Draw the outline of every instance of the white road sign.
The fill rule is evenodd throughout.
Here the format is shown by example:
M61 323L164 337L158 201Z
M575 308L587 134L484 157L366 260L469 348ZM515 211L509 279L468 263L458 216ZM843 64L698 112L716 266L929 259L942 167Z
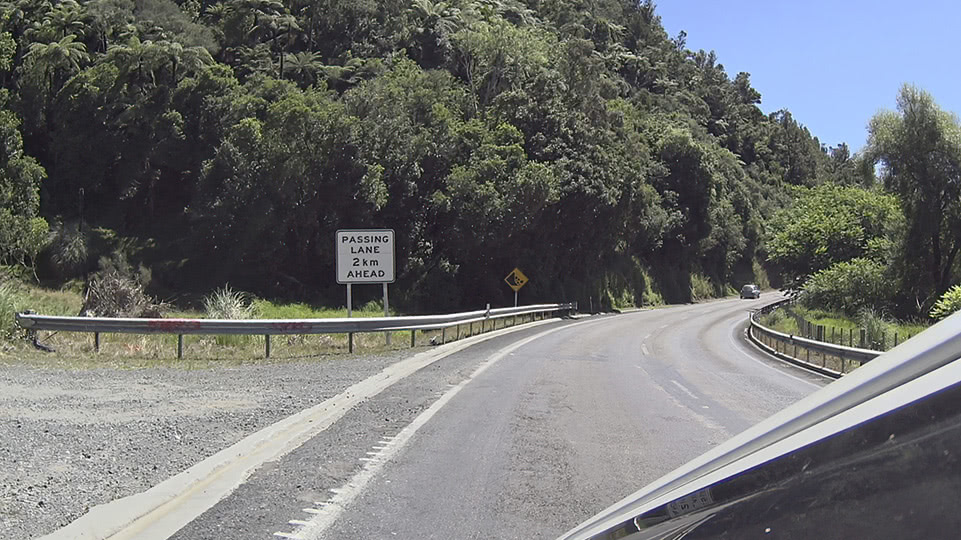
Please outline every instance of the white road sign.
M394 231L390 229L351 229L336 231L336 254L337 284L359 283L393 283L395 278Z

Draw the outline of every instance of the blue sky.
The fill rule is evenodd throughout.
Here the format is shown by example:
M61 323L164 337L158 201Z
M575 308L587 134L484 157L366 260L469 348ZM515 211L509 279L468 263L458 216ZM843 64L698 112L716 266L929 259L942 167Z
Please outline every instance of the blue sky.
M855 152L865 144L869 119L880 109L896 109L896 93L903 83L914 84L931 93L942 109L961 114L961 2L920 0L907 2L847 0L824 1L820 0L661 0L655 2L665 30L674 38L681 29L687 32L687 48L714 50L731 79L741 70L751 74L752 86L763 95L760 106L765 113L786 108L823 143L832 146L845 141Z

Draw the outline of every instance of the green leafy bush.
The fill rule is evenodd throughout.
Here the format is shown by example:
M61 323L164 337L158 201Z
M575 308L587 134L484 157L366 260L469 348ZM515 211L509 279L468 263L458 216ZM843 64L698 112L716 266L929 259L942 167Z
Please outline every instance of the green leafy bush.
M855 315L865 309L884 310L890 305L894 288L886 276L882 265L869 259L856 258L849 261L839 262L813 275L803 286L801 298L806 307L837 311L850 315Z
M54 229L49 247L50 261L58 275L63 278L69 278L78 276L83 273L90 260L88 234L78 226L80 225L68 224L58 224Z
M770 327L774 327L778 325L781 321L785 319L785 314L783 310L779 309L775 309L766 315L762 320L766 325Z
M883 255L892 226L904 220L896 198L879 192L852 186L823 184L813 189L798 188L794 205L778 212L769 223L771 237L766 246L769 253L769 260L782 266L789 285L793 288L807 276L830 268L837 263L858 258L871 258L875 260Z
M753 281L757 286L763 290L768 289L771 287L769 278L766 270L757 259L752 259L752 272L754 277Z
M694 301L707 299L716 297L715 288L708 277L702 275L697 273L691 273L691 297Z
M961 309L961 285L955 285L943 294L930 311L930 317L938 321Z

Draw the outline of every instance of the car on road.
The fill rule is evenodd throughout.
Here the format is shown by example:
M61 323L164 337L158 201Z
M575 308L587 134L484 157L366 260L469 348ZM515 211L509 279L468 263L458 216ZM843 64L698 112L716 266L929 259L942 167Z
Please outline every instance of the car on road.
M742 538L900 539L905 538L957 538L961 523L957 505L961 495L961 315L957 313L793 405L623 499L565 535L559 540L638 540Z
M757 285L753 284L746 284L741 288L740 295L740 299L756 299L760 297L760 289Z

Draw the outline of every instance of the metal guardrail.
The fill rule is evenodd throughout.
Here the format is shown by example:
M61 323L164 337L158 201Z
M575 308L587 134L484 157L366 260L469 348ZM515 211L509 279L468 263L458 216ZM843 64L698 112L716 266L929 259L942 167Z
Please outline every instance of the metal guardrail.
M446 328L466 324L471 326L471 335L474 323L480 323L482 333L487 322L505 318L531 315L533 320L551 313L567 313L577 308L575 303L561 304L541 304L515 307L490 309L450 314L394 317L305 319L218 320L214 319L159 319L49 316L25 312L16 314L16 323L28 331L81 332L94 334L95 349L99 350L99 333L151 334L178 334L178 359L183 357L183 335L265 335L265 356L270 357L270 335L349 334L349 351L353 351L352 334L357 333L411 331L411 346L416 345L416 330L442 330L442 343L446 342Z
M751 340L767 352L788 361L832 377L837 378L847 372L851 361L857 362L857 367L881 355L880 351L837 345L787 334L770 329L760 324L758 317L782 306L791 300L784 300L764 307L751 313L748 336ZM821 356L821 365L811 361L811 352ZM803 360L799 353L799 349L807 355ZM832 366L828 366L828 358L832 359Z

